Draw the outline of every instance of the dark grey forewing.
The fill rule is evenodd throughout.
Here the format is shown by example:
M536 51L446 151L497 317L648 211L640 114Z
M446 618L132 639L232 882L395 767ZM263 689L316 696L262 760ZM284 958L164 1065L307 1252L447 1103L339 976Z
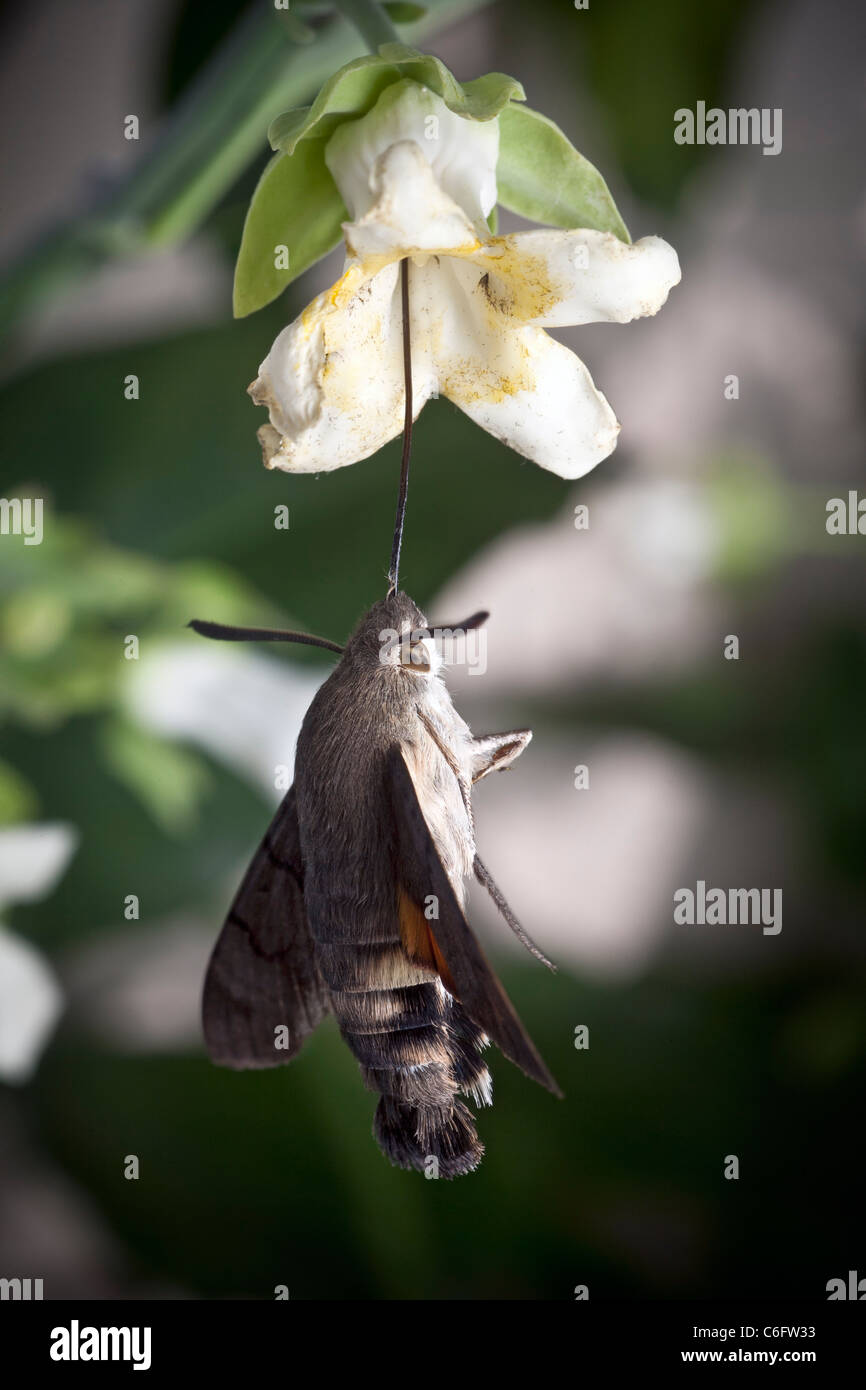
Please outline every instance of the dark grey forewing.
M483 1029L504 1055L540 1084L558 1096L561 1092L535 1047L470 928L443 867L419 803L414 783L399 746L393 745L387 756L387 775L396 830L398 853L397 873L408 895L421 906L431 894L437 898L439 917L428 925L448 971L448 984L474 1023Z
M213 952L205 978L202 1009L205 1042L212 1061L233 1068L260 1068L288 1062L329 1010L328 992L318 971L304 905L303 870L294 787L283 800L241 884ZM277 1028L284 1024L288 1031L288 1047L276 1047Z

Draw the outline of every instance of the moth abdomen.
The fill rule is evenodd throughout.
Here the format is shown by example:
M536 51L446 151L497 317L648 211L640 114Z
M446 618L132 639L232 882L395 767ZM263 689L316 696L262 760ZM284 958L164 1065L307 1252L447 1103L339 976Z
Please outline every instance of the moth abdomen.
M354 991L331 991L332 1006L338 1013L346 1029L359 1033L410 1029L442 1017L442 991L437 982L425 982L408 987Z
M451 1008L452 1057L453 1073L457 1089L461 1093L470 1097L477 1106L492 1105L492 1078L483 1056L483 1050L488 1046L489 1041L483 1031L472 1022L455 999Z
M427 966L413 962L406 954L397 936L392 940L374 943L345 941L335 942L323 942L317 939L315 948L318 967L332 994L345 992L363 994L371 991L403 989L431 982L436 976Z
M373 1131L387 1157L397 1165L423 1171L434 1157L442 1177L472 1171L482 1154L470 1113L457 1098L461 1089L483 1103L489 1099L489 1076L478 1051L485 1039L436 979L410 988L383 989L380 982L366 991L345 991L331 994L331 1002L343 1037L358 1062L366 1085L381 1095Z
M462 1102L454 1101L446 1105L416 1108L390 1096L381 1096L374 1119L374 1135L384 1153L395 1166L428 1173L432 1176L448 1179L473 1171L483 1158L484 1148L477 1136L472 1115Z
M342 1036L361 1065L366 1067L392 1069L409 1068L435 1063L447 1066L451 1059L447 1036L443 1027L434 1023L403 1030L358 1033L341 1027Z
M411 1109L446 1107L453 1103L455 1088L450 1066L432 1062L412 1067L384 1068L361 1067L362 1077L367 1088L383 1096L398 1100Z

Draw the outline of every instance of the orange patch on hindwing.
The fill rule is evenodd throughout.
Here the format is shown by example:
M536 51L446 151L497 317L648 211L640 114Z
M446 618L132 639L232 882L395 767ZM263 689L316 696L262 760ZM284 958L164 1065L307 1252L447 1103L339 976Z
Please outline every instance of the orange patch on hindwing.
M446 987L452 994L457 993L447 965L433 933L432 927L423 910L400 885L398 889L398 911L401 941L407 953L414 962L421 963L438 973Z

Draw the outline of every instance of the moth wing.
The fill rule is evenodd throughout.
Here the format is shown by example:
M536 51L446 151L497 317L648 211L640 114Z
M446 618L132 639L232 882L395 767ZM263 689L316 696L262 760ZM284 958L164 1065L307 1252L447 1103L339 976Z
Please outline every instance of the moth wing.
M418 909L432 893L438 900L439 920L426 922L432 941L432 953L445 983L477 1026L483 1029L504 1055L537 1082L558 1096L562 1093L521 1022L511 1002L468 925L447 874L441 862L418 799L413 779L399 746L394 744L387 755L387 774L398 844L398 873L403 889Z
M294 787L285 796L239 888L211 956L204 983L202 1013L205 1042L212 1061L236 1069L273 1066L290 1060L330 1009L328 993L317 966L304 904L303 867ZM277 1049L275 1029L284 1024L288 1029L288 1045Z

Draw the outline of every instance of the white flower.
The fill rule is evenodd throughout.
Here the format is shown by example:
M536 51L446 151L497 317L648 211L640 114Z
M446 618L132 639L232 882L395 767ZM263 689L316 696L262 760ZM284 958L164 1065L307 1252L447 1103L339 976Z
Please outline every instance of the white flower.
M597 230L539 230L491 238L485 219L496 202L497 121L476 122L452 114L437 95L409 80L389 86L366 117L339 126L326 147L326 161L353 219L344 225L348 257L343 276L279 335L249 390L255 402L268 407L271 422L259 431L266 465L296 472L330 471L368 456L402 431L404 408L400 260L410 258L410 313L415 414L436 395L445 395L485 429L524 456L566 478L580 477L614 450L619 427L612 410L578 357L543 331L545 327L626 321L657 312L680 275L676 252L659 237L646 237L632 246Z
M29 1078L62 1009L61 991L43 955L33 946L0 924L0 1074L6 1081L21 1082ZM16 901L29 901L47 896L64 870L76 844L75 832L61 823L14 827L0 831L0 908Z

